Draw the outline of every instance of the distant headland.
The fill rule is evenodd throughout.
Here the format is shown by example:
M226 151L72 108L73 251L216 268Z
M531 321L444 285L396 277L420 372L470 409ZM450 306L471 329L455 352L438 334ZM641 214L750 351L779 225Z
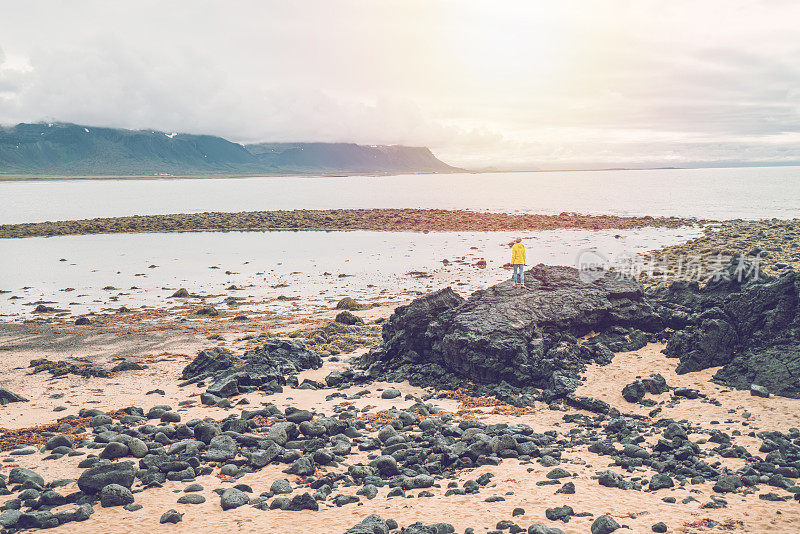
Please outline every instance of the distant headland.
M156 176L261 175L363 173L377 174L456 172L464 170L449 165L436 158L428 148L393 145L360 145L352 143L320 143L316 142L240 144L215 136L86 126L68 123L21 123L14 126L0 129L0 176L85 177L102 176Z

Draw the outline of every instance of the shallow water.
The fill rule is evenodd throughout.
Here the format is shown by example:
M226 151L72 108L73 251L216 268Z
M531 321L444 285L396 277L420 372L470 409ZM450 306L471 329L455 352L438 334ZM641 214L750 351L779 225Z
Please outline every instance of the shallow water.
M755 168L633 170L558 172L375 176L164 179L0 181L0 224L153 214L290 209L367 208L435 208L546 213L574 212L592 214L675 216L721 219L742 218L800 218L800 167L759 167Z
M218 296L218 301L229 295L261 301L282 295L302 297L304 306L326 306L345 296L378 299L405 299L417 292L453 285L464 294L511 277L501 266L510 260L509 242L514 236L505 232L423 233L397 232L306 232L213 232L149 234L117 234L0 240L0 253L15 260L0 262L0 290L11 291L0 295L0 315L16 320L30 315L36 301L44 301L75 314L124 307L177 305L166 298L181 286L193 293ZM523 233L529 266L540 262L575 266L582 251L593 248L613 263L628 255L679 242L700 234L699 229L686 227L677 229L647 228L626 231L555 230ZM270 302L269 309L276 311L291 309L292 302ZM475 265L479 258L488 262L484 270ZM430 277L410 275L413 271L428 273ZM232 283L243 290L225 291Z

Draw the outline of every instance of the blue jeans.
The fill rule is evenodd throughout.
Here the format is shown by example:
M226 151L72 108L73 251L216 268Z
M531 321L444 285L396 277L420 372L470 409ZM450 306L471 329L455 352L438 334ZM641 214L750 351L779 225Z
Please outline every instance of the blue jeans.
M524 264L512 264L512 280L520 284L524 284Z

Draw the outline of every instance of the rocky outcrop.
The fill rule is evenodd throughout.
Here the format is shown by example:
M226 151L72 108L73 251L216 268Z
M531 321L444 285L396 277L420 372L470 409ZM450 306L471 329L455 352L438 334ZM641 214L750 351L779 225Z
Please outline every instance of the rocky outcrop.
M678 372L683 373L723 366L714 376L714 381L740 389L749 389L752 384L764 386L774 394L800 399L800 320L800 275L791 271L778 278L766 277L751 265L743 266L731 263L718 279L701 288L696 284L674 283L669 288L653 293L652 298L667 324L682 328L670 336L665 351L668 356L680 358ZM740 278L738 274L743 271L748 275Z
M634 280L618 278L616 274L606 273L596 279L585 279L575 268L538 265L527 272L525 286L521 287L507 281L477 292L465 300L449 288L426 295L395 311L383 327L383 344L366 355L360 363L371 376L392 380L408 379L415 383L445 387L462 386L465 379L480 384L507 382L513 386L545 388L554 396L565 396L579 385L578 375L590 362L608 363L613 356L609 344L617 351L638 349L647 342L647 332L659 331L663 322L644 298L644 288ZM581 344L577 339L592 333L597 334Z
M306 369L318 369L323 363L318 353L308 349L304 343L298 341L270 340L260 347L247 352L239 359L224 349L217 348L201 351L198 355L182 372L183 384L188 384L211 378L215 382L207 390L201 399L205 404L214 404L220 400L247 391L260 390L270 392L282 391L282 385L287 385L287 379Z
M800 397L800 275L790 272L777 279L765 276L754 265L736 260L706 283L679 282L646 293L639 282L608 272L588 276L573 268L539 265L527 271L524 288L507 281L477 292L465 300L450 288L431 293L395 310L382 329L383 343L361 358L357 369L334 373L327 380L329 386L360 383L376 377L392 381L409 380L412 384L454 389L469 383L491 385L494 393L507 400L507 388L535 397L542 388L544 400L570 396L580 383L579 375L589 363L607 364L616 352L640 349L649 341L667 339L666 355L680 358L679 374L720 366L714 380L742 390L758 385L777 395ZM667 388L641 382L626 387L625 399L640 402L647 390L656 395Z

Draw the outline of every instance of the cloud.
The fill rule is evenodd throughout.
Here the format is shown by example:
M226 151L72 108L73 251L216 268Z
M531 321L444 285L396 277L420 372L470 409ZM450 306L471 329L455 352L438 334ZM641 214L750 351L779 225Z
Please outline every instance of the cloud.
M241 2L235 5L199 0L189 12L184 5L144 0L133 5L89 0L79 3L21 3L5 11L0 26L0 123L58 119L85 124L217 134L242 142L315 140L426 145L456 165L572 166L581 162L684 161L787 158L800 159L796 142L781 135L800 130L800 38L794 24L800 17L800 4L750 1L669 2L511 2L392 1L379 3L360 1Z

